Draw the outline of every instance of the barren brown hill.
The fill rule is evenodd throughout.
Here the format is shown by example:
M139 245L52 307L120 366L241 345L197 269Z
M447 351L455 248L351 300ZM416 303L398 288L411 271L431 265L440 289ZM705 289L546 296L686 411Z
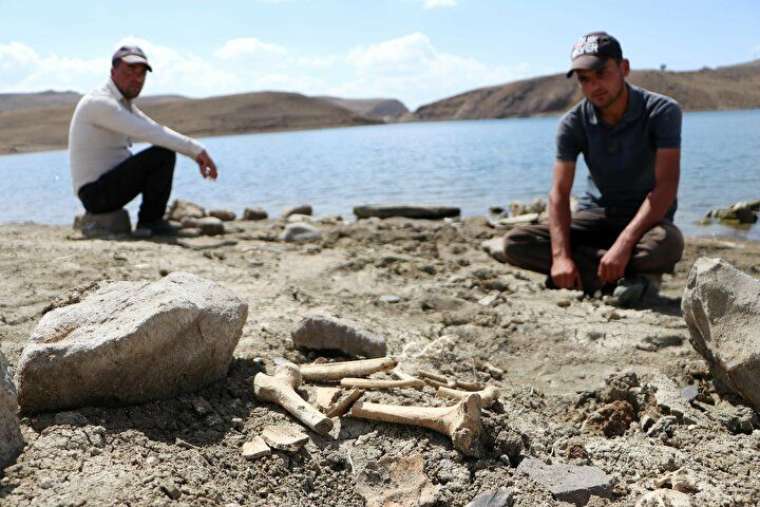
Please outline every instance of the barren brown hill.
M395 99L387 99L383 98L369 99L349 99L327 96L319 96L319 98L350 110L360 115L372 118L381 119L385 121L392 121L410 112L407 108L401 101Z
M210 136L240 133L375 124L381 121L362 116L326 101L294 93L260 92L198 99L161 96L144 98L140 104L144 111L159 122L191 136ZM0 154L65 148L67 144L68 126L77 100L70 100L68 104L49 107L36 107L4 111L0 109Z
M415 111L414 117L419 120L481 119L562 113L582 98L575 80L565 78L564 73L514 82L498 86L477 89L422 106ZM760 59L744 64L696 71L680 72L645 70L631 72L630 83L673 97L687 110L747 109L760 107Z

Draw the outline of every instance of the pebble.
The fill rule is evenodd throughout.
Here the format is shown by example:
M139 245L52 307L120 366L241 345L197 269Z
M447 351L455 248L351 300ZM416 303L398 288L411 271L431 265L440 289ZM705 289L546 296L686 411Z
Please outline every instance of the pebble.
M384 295L379 298L380 302L389 304L393 304L397 303L401 301L401 297L394 295Z

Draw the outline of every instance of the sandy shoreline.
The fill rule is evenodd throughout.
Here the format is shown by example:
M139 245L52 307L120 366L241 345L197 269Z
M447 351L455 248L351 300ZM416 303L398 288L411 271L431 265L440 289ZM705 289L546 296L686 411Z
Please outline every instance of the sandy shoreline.
M696 382L711 396L705 364L692 348L680 311L680 300L689 267L698 256L722 257L755 277L760 271L760 242L688 237L685 256L673 276L666 276L661 297L642 308L622 310L563 291L543 290L541 276L496 263L479 250L479 242L496 234L480 217L468 217L458 224L397 219L346 224L332 220L317 222L325 237L319 243L287 244L273 240L284 225L280 221L234 222L225 238L236 244L197 252L170 242L80 239L69 227L28 224L0 224L0 348L13 366L45 307L79 286L98 280L153 280L170 271L188 271L227 286L249 303L249 314L228 379L189 396L129 408L86 408L66 414L48 414L22 419L27 447L0 484L0 505L169 505L364 505L362 470L381 459L420 454L427 479L439 488L435 505L464 505L480 492L500 486L513 487L517 506L560 505L549 493L519 473L495 451L478 459L462 459L444 436L417 429L344 420L338 440L317 437L299 454L278 453L252 462L242 459L239 447L269 423L291 421L281 410L256 400L252 394L253 358L262 357L270 369L276 356L303 363L318 357L293 348L290 334L304 313L318 309L354 319L387 339L390 351L435 372L494 384L503 391L501 409L488 415L489 423L507 426L531 443L522 454L565 463L564 447L571 438L581 441L591 463L616 479L610 500L594 497L589 505L631 505L667 473L685 466L706 485L691 496L695 505L757 505L760 501L760 432L736 435L714 420L702 415L694 426L677 425L667 437L653 438L632 427L622 436L610 438L585 430L583 423L596 406L587 400L609 374L633 369L643 381L658 372L682 386ZM411 405L441 404L429 392L394 391L369 398ZM208 400L213 413L202 415L192 408L196 398ZM506 372L498 379L482 367L487 362ZM398 303L383 302L383 295L398 296Z

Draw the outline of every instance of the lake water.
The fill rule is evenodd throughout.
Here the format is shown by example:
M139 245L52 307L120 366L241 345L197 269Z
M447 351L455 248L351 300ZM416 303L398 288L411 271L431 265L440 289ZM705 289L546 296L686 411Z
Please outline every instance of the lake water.
M214 183L201 180L194 162L179 156L172 196L192 200L208 208L228 208L240 214L245 207L261 206L275 216L285 208L303 203L313 204L316 215L339 214L350 219L352 206L369 203L422 203L460 206L465 215L485 214L490 206L546 196L551 181L556 117L403 124L206 138L202 140L220 167L220 179ZM699 227L695 223L709 208L760 198L760 110L744 111L687 113L684 118L682 172L676 223L689 235L724 235L760 239L760 225L741 231L721 226ZM72 194L66 151L0 156L1 195L0 223L27 221L68 225L83 208ZM586 165L580 164L573 193L580 194L585 187ZM137 206L134 202L129 206L134 222Z

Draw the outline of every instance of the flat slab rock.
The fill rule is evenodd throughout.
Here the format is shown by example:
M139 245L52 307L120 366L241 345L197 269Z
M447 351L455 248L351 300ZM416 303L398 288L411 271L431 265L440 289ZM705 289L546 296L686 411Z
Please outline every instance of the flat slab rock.
M298 347L319 350L338 350L350 355L372 358L387 356L387 345L384 337L378 336L365 331L359 324L350 320L319 314L311 314L302 319L297 328L292 334L294 344Z
M721 259L699 258L691 268L682 300L682 311L691 336L691 343L707 362L712 374L726 386L741 396L760 411L760 341L757 336L760 325L760 282L740 271Z
M416 219L439 219L456 217L460 216L461 212L460 208L456 207L413 205L363 205L354 207L353 212L359 218L368 218L372 217L385 218L398 217Z
M24 446L24 442L20 431L19 420L17 414L18 409L16 388L12 380L8 363L0 351L0 477L2 477L2 469L14 462Z
M94 405L120 405L172 397L180 393L187 393L225 377L247 316L248 305L229 290L213 282L188 273L174 272L155 282L108 282L77 303L52 310L42 317L23 352L19 363L17 377L19 404L24 414Z
M514 503L514 494L512 490L502 487L495 490L485 492L478 495L464 507L511 507Z
M120 209L112 212L99 214L86 213L76 216L74 221L73 228L82 232L83 236L90 238L109 235L130 234L132 229L129 213L124 209Z
M261 437L266 444L272 448L289 452L296 452L304 446L309 439L308 435L295 426L266 426L262 432Z
M572 503L579 507L586 504L592 495L605 497L611 495L611 478L600 469L592 466L579 466L559 464L549 465L540 460L528 457L523 460L516 470L525 474L534 481L546 487L557 500Z

